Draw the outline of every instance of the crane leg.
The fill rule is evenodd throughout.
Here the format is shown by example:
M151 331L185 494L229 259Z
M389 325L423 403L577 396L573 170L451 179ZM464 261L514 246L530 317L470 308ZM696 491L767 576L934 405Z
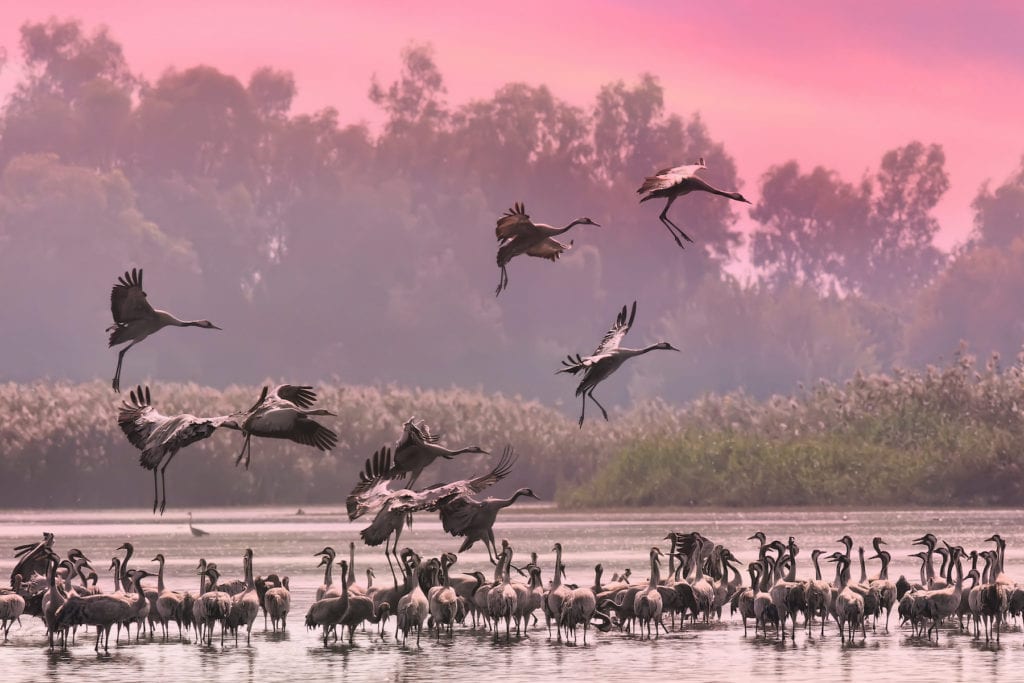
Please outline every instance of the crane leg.
M246 433L242 449L235 461L235 466L237 466L245 456L245 468L248 469L250 457L249 459L251 435Z
M157 511L159 499L158 478L158 473L155 467L153 471L154 483L154 494L153 513L155 514Z
M581 429L584 421L586 401L587 395L584 393L582 397L582 401L581 414L579 420L579 426Z
M138 342L133 340L133 342L120 351L119 352L117 365L112 383L112 387L114 391L119 393L120 389L120 378L124 354Z
M163 515L166 505L166 484L165 473L166 469L173 458L175 454L171 454L166 460L160 468L160 475L162 494L159 510L161 515Z
M605 420L608 421L608 415L606 411L593 395L593 390L592 390L586 394L600 409Z
M507 287L508 280L507 275L507 271L505 265L500 267L499 283L496 289L495 295L498 296L502 290Z

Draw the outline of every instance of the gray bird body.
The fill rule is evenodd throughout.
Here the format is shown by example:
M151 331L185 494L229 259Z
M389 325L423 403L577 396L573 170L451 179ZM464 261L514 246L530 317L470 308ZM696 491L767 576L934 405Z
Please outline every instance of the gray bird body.
M697 172L705 168L704 158L700 158L697 164L686 165L658 170L654 175L646 177L644 183L636 192L644 196L640 199L641 203L653 199L663 198L668 200L658 218L668 230L679 247L684 248L681 239L693 243L692 239L667 217L667 212L676 199L696 191L718 195L737 201L751 203L739 193L724 191L712 186L697 176Z
M439 444L440 436L432 434L424 421L417 422L413 416L403 426L403 433L394 450L392 470L390 474L394 479L402 478L407 474L411 476L408 484L410 488L415 484L423 470L439 458L450 459L466 453L487 454L486 450L474 445L452 450Z
M439 506L439 514L444 531L452 535L466 537L458 552L462 553L468 550L478 541L483 541L487 547L491 562L497 564L497 550L495 544L493 528L498 514L501 510L512 505L519 497L526 496L538 499L531 489L518 489L510 498L489 498L480 502L469 496L459 496Z
M556 262L563 252L571 248L572 242L565 244L553 238L566 232L576 225L591 225L599 228L597 223L586 217L576 219L563 228L555 228L549 225L532 222L521 201L517 203L498 219L495 230L496 237L500 243L496 258L497 265L502 271L496 292L497 296L508 284L506 265L515 257L523 254Z
M209 329L222 329L207 320L188 321L179 319L168 312L156 309L149 304L147 295L142 286L143 269L132 269L118 279L111 291L111 310L114 323L106 331L110 333L108 342L110 347L128 342L132 342L119 352L117 366L112 383L113 391L118 392L120 388L120 377L124 354L136 344L167 326L188 327L199 327Z
M191 444L209 437L220 427L238 428L238 414L215 417L199 417L189 414L163 415L153 407L149 388L140 386L130 393L130 399L122 402L118 415L118 424L132 445L141 450L139 464L154 473L154 514L159 507L161 515L166 507L166 494L165 471L179 450ZM163 498L159 496L158 471L163 487Z
M244 458L247 469L251 458L251 436L269 438L286 439L300 444L310 446L326 452L334 448L337 443L337 433L311 419L316 416L337 416L333 412L323 409L312 409L317 397L311 386L302 386L283 384L271 391L265 386L259 399L245 414L238 426L245 438L242 450L236 460L236 465Z
M374 520L360 535L368 546L385 545L385 553L394 578L394 568L391 561L391 554L397 559L397 544L408 517L414 512L435 510L442 504L456 497L480 492L504 478L510 472L515 460L511 447L507 447L497 465L489 473L474 478L433 486L417 491L410 489L392 490L389 485L393 480L390 448L380 449L367 459L365 471L360 473L360 479L346 500L349 519L354 520L366 514L376 513ZM394 539L389 555L389 540L393 535Z
M605 419L608 420L607 412L592 394L599 384L610 376L629 359L656 350L679 350L666 342L659 342L640 349L630 349L619 346L634 322L636 311L635 300L627 317L627 307L623 306L615 323L609 330L593 353L586 357L569 355L562 363L564 367L555 373L583 374L574 395L582 397L582 409L579 424L581 428L584 420L586 401L588 397L597 405Z

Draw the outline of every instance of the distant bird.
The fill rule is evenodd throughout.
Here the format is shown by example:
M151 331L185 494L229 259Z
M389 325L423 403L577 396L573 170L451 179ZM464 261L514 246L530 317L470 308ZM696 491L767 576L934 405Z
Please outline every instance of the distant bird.
M369 527L361 531L361 536L366 544L372 546L385 545L385 555L397 585L397 579L391 559L392 554L398 561L397 544L408 515L414 512L436 510L438 506L458 496L479 493L507 476L515 462L514 452L511 446L507 446L496 466L487 474L446 484L439 484L417 491L409 489L392 490L389 485L394 479L388 474L392 469L390 448L382 448L366 461L365 471L360 473L360 479L345 502L350 521L369 513L377 513ZM391 551L389 556L389 541L393 535Z
M416 422L414 416L403 424L403 434L394 450L392 471L388 474L392 478L401 479L407 474L411 475L408 485L409 489L415 484L423 470L438 458L451 459L458 455L470 453L485 454L489 452L478 446L474 445L452 450L438 444L441 435L432 434L424 421Z
M467 551L478 541L483 541L487 549L492 564L497 564L498 552L495 545L493 528L499 511L511 505L519 498L525 496L540 500L529 488L520 488L509 498L489 498L479 502L468 495L456 497L438 507L443 530L454 536L465 536L465 541L459 549L459 553Z
M667 342L659 342L640 349L622 348L620 344L634 322L636 310L635 300L628 316L626 305L622 308L615 323L606 334L597 348L589 357L570 356L562 363L564 367L555 373L583 374L575 393L576 396L582 396L582 407L579 424L582 429L584 419L586 400L588 396L598 407L607 422L608 416L606 411L593 395L596 386L612 374L628 359L655 350L679 350Z
M245 438L242 450L236 460L236 466L244 459L246 470L249 465L251 453L251 437L256 436L268 438L288 439L297 443L314 447L322 451L329 451L337 445L337 433L310 418L314 416L337 416L333 412L323 409L311 409L318 398L311 386L303 386L285 384L277 386L272 392L264 385L260 398L246 413L239 426Z
M112 384L114 391L119 393L122 364L125 353L136 344L167 326L190 327L199 327L209 329L222 329L207 320L184 321L165 311L152 308L142 287L143 269L133 269L118 279L111 292L111 310L114 322L106 331L110 333L108 346L112 347L131 341L129 345L119 351L117 366Z
M644 195L640 200L641 203L651 199L666 198L667 202L659 218L669 231L678 246L685 248L680 237L692 243L692 239L668 218L667 212L677 198L695 191L703 191L746 203L752 203L737 192L728 192L715 188L696 176L697 172L705 168L704 158L700 158L697 164L681 166L659 170L652 176L647 177L636 193Z
M518 202L498 219L495 231L496 237L500 243L496 260L501 271L499 284L496 290L496 296L508 286L507 265L511 259L522 254L556 261L563 252L572 247L572 241L567 245L553 238L566 232L576 225L589 225L600 227L597 223L586 217L575 219L563 228L558 229L546 224L532 222L522 203Z
M188 523L189 529L192 535L195 537L209 536L209 532L206 531L193 526L192 521L192 514L190 511L188 514Z
M166 506L166 494L165 471L177 452L182 448L212 435L217 428L226 426L238 429L238 414L215 417L198 417L188 414L169 416L159 413L152 405L149 387L139 387L130 393L130 401L123 401L118 416L118 423L132 445L140 450L140 464L154 473L154 514L159 509L162 515ZM157 474L158 467L163 493L162 497L158 490Z

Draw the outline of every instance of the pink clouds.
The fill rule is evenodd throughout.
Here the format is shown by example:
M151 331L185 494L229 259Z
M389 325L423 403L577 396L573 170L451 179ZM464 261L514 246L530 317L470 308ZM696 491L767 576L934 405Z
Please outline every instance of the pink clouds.
M486 96L511 79L548 84L558 96L587 107L601 84L649 71L661 77L670 111L699 112L737 160L747 194L756 196L757 178L769 166L795 157L806 167L822 164L853 178L876 166L883 151L914 138L945 145L953 187L940 207L944 246L963 238L970 226L969 204L982 180L1008 175L1024 150L1019 120L1024 108L1024 55L1019 37L1024 31L1024 8L1014 3L987 3L982 10L964 3L695 3L533 2L473 7L467 12L462 3L182 2L162 6L118 0L83 4L69 0L42 3L17 0L0 9L0 41L17 60L17 26L52 15L81 17L89 28L103 22L124 46L130 64L152 79L168 66L186 67L203 61L245 80L255 67L267 64L294 71L299 86L298 107L307 110L336 105L345 120L377 121L379 114L365 96L374 72L386 81L397 71L399 50L411 40L433 43L453 103ZM0 83L11 85L10 72Z

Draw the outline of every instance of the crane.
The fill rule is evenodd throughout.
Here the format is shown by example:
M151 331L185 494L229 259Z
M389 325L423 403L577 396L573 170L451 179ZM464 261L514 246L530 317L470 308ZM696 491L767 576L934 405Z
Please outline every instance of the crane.
M495 230L496 237L500 243L497 254L496 260L501 272L499 282L495 294L498 295L508 286L507 265L514 257L524 254L553 261L557 261L561 254L572 246L572 242L565 244L553 238L566 232L576 225L600 226L588 217L575 219L563 228L555 228L546 224L534 223L526 212L522 202L518 202L498 219Z
M119 351L117 366L112 383L114 392L120 392L120 378L124 354L133 346L167 326L188 327L198 327L208 329L221 329L208 320L182 320L165 311L153 308L148 301L147 295L143 288L143 270L134 268L118 278L111 292L111 310L114 322L106 331L110 333L109 338L109 348L128 342L131 343Z
M679 247L685 248L680 238L692 243L692 239L673 222L667 215L668 210L677 198L695 191L701 191L725 197L739 202L752 203L737 192L729 192L718 189L696 176L697 172L706 168L703 157L695 164L662 169L647 177L636 193L644 195L640 200L641 203L653 199L664 198L668 201L658 218L668 230Z
M628 359L645 354L654 350L680 350L663 341L640 349L628 349L620 346L625 336L631 328L636 315L636 301L635 300L627 317L627 307L623 306L615 322L592 354L586 357L569 355L562 363L564 367L555 373L583 374L575 393L576 396L582 396L582 407L579 425L582 429L585 412L586 401L588 397L597 405L607 422L607 412L593 395L597 385L611 375Z

